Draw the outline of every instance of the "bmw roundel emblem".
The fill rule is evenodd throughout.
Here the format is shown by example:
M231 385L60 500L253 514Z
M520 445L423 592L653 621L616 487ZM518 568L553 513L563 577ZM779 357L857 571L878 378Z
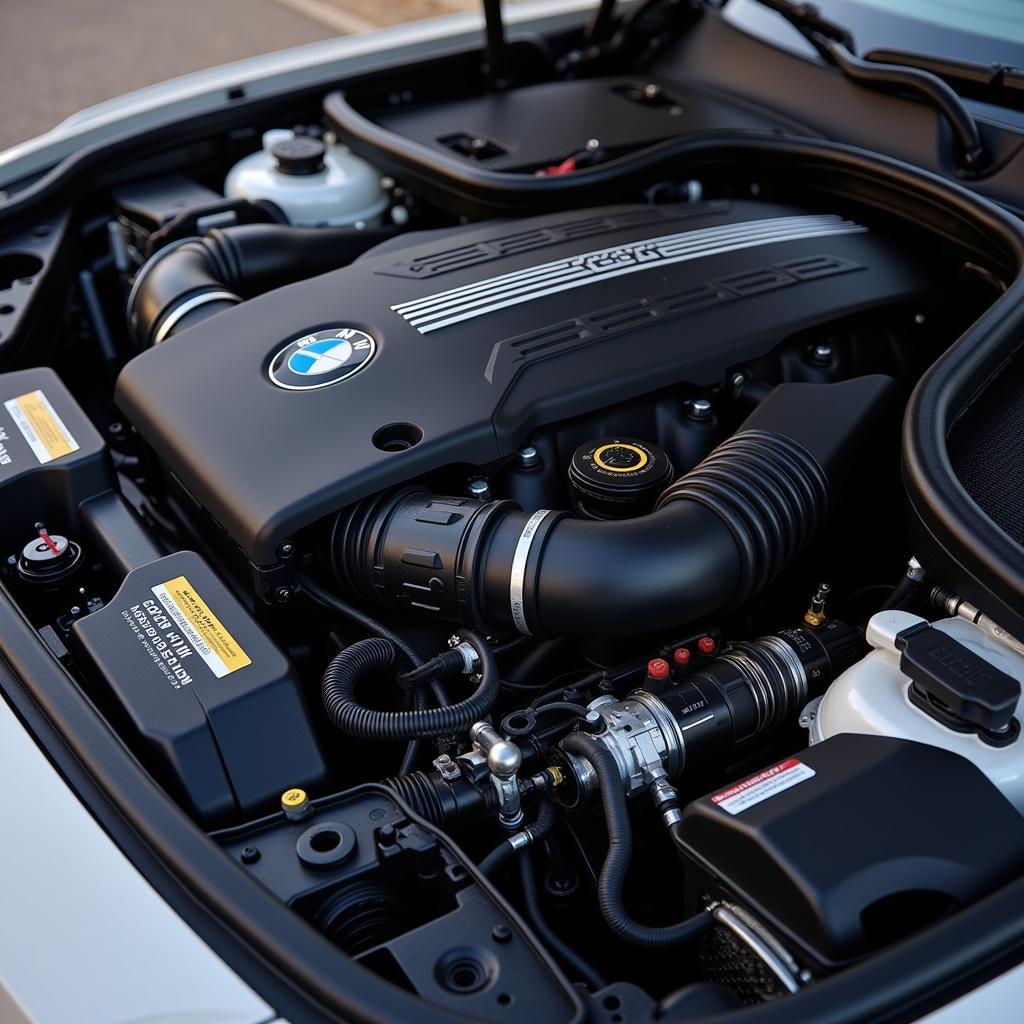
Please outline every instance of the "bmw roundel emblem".
M269 379L279 387L289 390L313 390L339 383L353 376L370 363L376 351L376 342L370 334L353 327L335 327L302 336L283 347L272 358L269 368Z

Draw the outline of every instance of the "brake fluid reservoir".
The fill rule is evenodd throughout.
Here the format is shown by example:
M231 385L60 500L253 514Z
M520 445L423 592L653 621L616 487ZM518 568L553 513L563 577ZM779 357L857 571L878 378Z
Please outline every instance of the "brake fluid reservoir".
M969 759L1024 813L1024 742L1019 734L1022 709L1021 682L1024 678L1024 657L1019 644L996 627L953 617L932 623L918 616L896 610L877 613L867 625L867 639L874 650L836 679L821 699L806 708L804 720L809 726L811 744L843 732L898 737L948 749Z
M228 173L224 188L225 197L253 200L267 199L277 204L292 224L300 226L371 224L379 221L389 203L376 168L341 145L327 144L320 139L283 130L273 130L263 134L263 149L242 159Z

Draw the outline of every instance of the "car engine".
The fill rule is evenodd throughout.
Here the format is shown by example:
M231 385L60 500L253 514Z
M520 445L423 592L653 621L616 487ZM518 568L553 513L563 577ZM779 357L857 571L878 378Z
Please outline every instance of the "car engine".
M764 133L710 138L667 170L627 129L609 153L569 138L538 154L470 132L437 135L455 100L435 97L390 108L373 81L331 94L293 123L273 108L184 151L123 164L64 213L32 217L0 239L0 309L17 322L0 337L0 537L3 592L140 769L224 858L320 940L384 982L463 1020L684 1020L800 995L993 895L1024 867L1021 606L958 557L913 491L921 462L906 423L942 361L1007 292L1010 226L988 226L965 192L820 140L791 140L770 114L715 98L709 118L763 121ZM630 130L661 138L664 83L619 76L567 82L577 95L599 86L646 117ZM525 117L535 112L546 84L522 88Z

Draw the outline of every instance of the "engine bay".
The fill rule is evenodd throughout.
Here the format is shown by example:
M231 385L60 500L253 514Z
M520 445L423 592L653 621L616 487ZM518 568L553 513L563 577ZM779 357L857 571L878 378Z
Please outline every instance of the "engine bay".
M217 850L293 917L372 976L459 1020L691 1020L794 999L999 894L1024 868L1020 709L1024 662L1019 595L956 554L911 492L921 462L908 426L929 380L1012 285L1009 218L995 230L960 187L812 138L747 98L704 95L661 73L625 75L598 62L578 78L541 74L543 50L524 39L511 48L523 87L468 96L374 78L207 129L204 144L120 166L73 204L0 234L0 308L14 326L0 335L0 580L4 594L137 765ZM975 435L969 463L982 503L1002 501ZM576 106L528 131L564 84ZM669 162L659 147L675 135L697 147ZM451 56L446 82L471 58Z

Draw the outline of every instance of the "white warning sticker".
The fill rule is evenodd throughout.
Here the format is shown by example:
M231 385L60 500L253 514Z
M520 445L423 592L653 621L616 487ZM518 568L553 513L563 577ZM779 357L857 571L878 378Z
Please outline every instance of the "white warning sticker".
M800 783L814 777L815 771L802 762L794 758L790 758L711 796L711 801L729 813L735 815Z

